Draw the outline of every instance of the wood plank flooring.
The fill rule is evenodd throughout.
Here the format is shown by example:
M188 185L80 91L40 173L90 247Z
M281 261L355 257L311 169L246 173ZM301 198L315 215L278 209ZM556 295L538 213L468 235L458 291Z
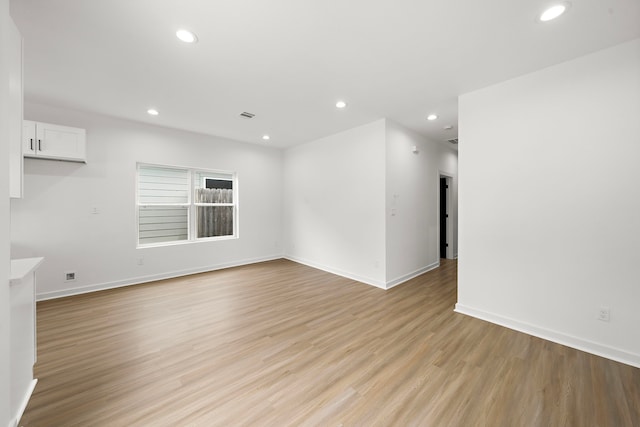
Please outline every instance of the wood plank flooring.
M26 426L509 426L640 426L640 370L452 312L456 299L456 261L445 261L442 266L387 292L285 260L264 263L38 303L38 385L20 425Z

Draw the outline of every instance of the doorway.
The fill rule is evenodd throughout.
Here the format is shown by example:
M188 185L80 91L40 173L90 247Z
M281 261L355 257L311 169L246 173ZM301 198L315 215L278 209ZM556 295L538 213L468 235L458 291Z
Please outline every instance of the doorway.
M440 173L439 178L439 207L438 211L439 223L438 231L439 239L439 258L454 259L453 248L453 226L451 213L452 211L452 177Z

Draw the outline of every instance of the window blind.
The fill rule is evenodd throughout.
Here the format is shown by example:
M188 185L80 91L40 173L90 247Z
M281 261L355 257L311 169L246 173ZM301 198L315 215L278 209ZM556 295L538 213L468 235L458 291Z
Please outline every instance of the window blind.
M140 165L138 173L138 232L139 244L145 244L176 241L187 240L189 225L189 170L145 165Z
M143 205L156 204L185 204L189 203L189 174L188 170L144 165L140 165L139 170L139 179L138 190L139 204Z

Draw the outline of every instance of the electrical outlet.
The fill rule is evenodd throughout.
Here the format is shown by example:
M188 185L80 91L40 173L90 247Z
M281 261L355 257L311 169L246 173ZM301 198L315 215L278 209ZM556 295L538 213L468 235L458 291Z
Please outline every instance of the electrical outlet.
M610 308L605 306L601 306L598 313L598 319L602 321L609 322L610 320Z
M138 258L137 259L137 265L144 265L144 258L140 257Z
M65 272L65 282L75 281L76 279L76 272Z

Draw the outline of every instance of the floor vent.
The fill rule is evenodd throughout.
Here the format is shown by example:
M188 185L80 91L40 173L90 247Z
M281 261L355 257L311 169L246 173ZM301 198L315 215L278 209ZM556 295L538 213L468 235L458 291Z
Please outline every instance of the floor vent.
M243 112L239 115L244 118L250 119L254 117L256 115L248 112Z

